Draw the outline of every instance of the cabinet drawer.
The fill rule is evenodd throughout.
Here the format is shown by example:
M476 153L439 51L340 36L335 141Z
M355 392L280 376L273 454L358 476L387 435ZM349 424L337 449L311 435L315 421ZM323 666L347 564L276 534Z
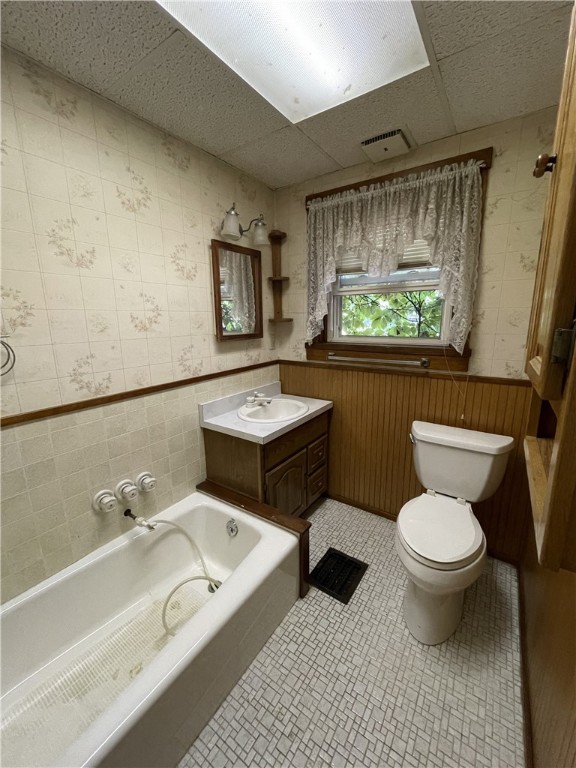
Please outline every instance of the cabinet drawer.
M321 494L327 490L327 469L326 465L323 465L308 478L307 504L308 506L314 502Z
M309 474L326 461L327 445L327 436L325 435L308 446L307 451L307 469Z
M321 415L265 445L264 446L264 469L268 470L314 441L328 431L328 416L326 413Z

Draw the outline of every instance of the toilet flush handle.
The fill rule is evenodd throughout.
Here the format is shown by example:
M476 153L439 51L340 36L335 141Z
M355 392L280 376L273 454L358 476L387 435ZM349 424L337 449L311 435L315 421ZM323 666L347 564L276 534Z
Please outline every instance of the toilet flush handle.
M412 444L415 444L416 442L411 432L410 431L409 436L410 440Z

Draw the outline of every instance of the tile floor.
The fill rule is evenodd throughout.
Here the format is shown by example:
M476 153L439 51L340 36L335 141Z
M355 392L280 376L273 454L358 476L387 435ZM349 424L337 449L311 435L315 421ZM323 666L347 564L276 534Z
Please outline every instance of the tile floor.
M304 600L298 601L180 763L179 768L265 767L430 766L471 767L524 766L516 570L500 561L490 560L485 574L467 591L462 624L447 642L435 647L422 646L408 632L401 617L405 576L394 549L394 523L332 500L327 500L311 515L311 568L330 545L370 564L348 606L313 588Z

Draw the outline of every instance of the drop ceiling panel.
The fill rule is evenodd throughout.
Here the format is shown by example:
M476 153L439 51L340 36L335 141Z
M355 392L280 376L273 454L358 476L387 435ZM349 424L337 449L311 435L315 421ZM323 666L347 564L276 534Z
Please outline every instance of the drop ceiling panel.
M556 105L561 83L571 2L455 0L423 2L423 32L441 61L429 67L294 126L192 36L185 33L156 3L137 0L3 1L2 6L2 42L77 82L112 99L148 121L216 155L274 187L295 183L344 167L367 162L359 142L377 134L399 127L418 146L453 134L455 129L463 131Z
M2 42L41 62L82 85L99 92L138 62L141 58L158 45L175 30L176 26L155 2L118 2L111 0L106 2L55 1L34 0L30 2L2 2Z
M290 126L240 148L222 155L222 159L234 166L243 170L261 180L273 189L296 183L337 170L341 167L320 149L295 126Z
M140 116L160 126L212 154L219 155L289 124L283 116L195 39L178 31L146 57L135 67L105 91L105 95Z
M546 24L525 24L441 61L440 70L457 130L461 132L539 110L557 104L562 80L571 7L564 7L546 15Z
M299 127L341 165L346 167L367 161L360 147L360 142L377 134L400 128L413 137L418 145L442 138L453 133L449 117L443 110L430 68L427 68L338 107L301 122Z
M496 36L507 33L515 27L535 20L562 7L570 7L573 3L554 0L542 0L538 2L530 2L526 0L519 0L492 2L485 0L431 0L423 3L427 23L437 60L439 60Z

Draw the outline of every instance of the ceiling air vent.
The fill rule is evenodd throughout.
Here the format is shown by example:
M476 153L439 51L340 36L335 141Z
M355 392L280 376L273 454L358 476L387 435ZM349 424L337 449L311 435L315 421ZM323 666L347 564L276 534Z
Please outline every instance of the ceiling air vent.
M377 135L361 142L361 148L371 161L375 163L403 154L409 151L410 147L401 130L398 129Z

